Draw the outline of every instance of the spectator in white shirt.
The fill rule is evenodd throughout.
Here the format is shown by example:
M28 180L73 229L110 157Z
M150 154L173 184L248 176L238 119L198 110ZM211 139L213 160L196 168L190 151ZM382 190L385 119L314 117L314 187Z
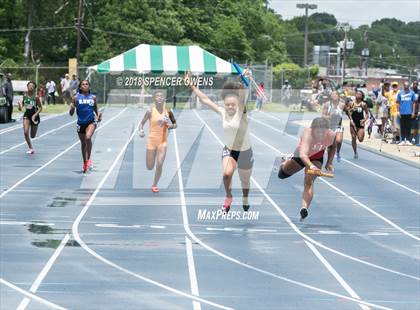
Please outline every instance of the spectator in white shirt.
M56 85L54 81L52 80L50 80L46 85L47 90L48 94L47 101L48 105L50 104L50 100L52 100L52 102L55 106L56 101L55 99Z
M61 80L61 89L63 97L63 102L68 105L71 99L71 82L69 74L65 73L65 78Z

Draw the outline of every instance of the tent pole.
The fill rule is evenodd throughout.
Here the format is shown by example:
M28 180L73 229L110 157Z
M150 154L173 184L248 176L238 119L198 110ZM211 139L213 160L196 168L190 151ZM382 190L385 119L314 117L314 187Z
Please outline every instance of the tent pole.
M104 74L103 89L103 96L104 104L106 104L106 75Z
M142 82L143 80L142 84L140 98L139 105L142 109L144 107L145 101L145 95L144 78L144 74L142 74Z

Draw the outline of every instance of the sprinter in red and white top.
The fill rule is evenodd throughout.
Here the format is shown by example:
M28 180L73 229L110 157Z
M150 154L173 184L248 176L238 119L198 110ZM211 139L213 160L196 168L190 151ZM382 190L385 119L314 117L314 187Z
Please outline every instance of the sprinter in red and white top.
M333 161L336 150L335 136L335 132L329 128L329 121L321 116L313 120L310 128L304 129L300 142L294 153L292 158L285 160L280 167L278 175L280 179L285 179L305 168L304 188L300 213L301 219L302 220L308 216L308 209L314 194L314 182L317 176L308 173L308 170L315 171L319 171L322 167L325 150L328 150L328 157L325 169L332 172L333 170Z

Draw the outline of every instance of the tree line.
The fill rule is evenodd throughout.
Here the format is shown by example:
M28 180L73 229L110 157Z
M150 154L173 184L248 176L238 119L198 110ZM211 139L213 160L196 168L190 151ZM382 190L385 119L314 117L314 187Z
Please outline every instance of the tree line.
M182 45L197 44L224 59L232 59L241 63L259 63L266 62L275 66L287 63L302 65L303 60L304 30L304 17L296 17L290 20L284 20L281 15L270 8L267 0L209 0L205 1L187 0L83 0L82 21L81 63L89 65L98 63L141 43ZM17 64L67 65L67 59L76 56L76 30L75 26L79 1L33 0L2 0L0 8L0 65ZM370 50L371 60L370 65L377 67L413 67L420 62L420 22L407 23L394 19L385 18L350 30L349 35L355 42L355 49L350 53L349 66L357 65L361 50L367 46ZM336 42L343 39L343 34L336 29L337 20L333 15L325 13L313 13L309 19L309 52L315 44L336 46ZM27 41L25 55L25 37Z

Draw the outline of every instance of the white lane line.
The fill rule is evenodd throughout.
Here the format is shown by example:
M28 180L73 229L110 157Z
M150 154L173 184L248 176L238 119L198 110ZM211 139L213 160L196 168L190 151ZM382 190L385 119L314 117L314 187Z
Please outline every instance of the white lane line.
M60 306L48 301L33 294L27 291L22 289L11 283L7 281L2 278L0 278L0 283L1 283L14 290L24 295L29 298L45 305L50 308L55 309L62 310L66 310L66 308Z
M295 231L305 239L318 246L326 250L338 255L365 265L378 269L392 273L409 278L420 281L420 277L415 276L404 273L369 262L363 260L349 255L324 245L321 243L311 238L306 234L301 231L290 219L277 204L271 197L266 194L265 190L258 186L257 186L263 193L270 203L277 211L283 218L293 229ZM268 147L277 153L282 154L279 150L254 135L254 139L255 138ZM324 179L320 178L321 182Z
M8 193L12 191L21 184L48 166L63 155L69 151L75 146L80 143L78 141L68 147L63 151L58 154L51 159L40 167L35 170L17 182L6 190L1 193L0 195L0 199L7 195Z
M124 228L133 229L141 228L141 225L123 225L108 223L98 223L100 224L95 224L96 227L109 228Z
M57 248L35 280L31 286L29 291L32 293L36 293L40 285L52 267L58 257L59 256L69 240L70 237L69 234L66 234L60 244ZM26 297L21 301L21 302L16 309L17 310L23 310L27 307L31 300L30 298Z
M108 178L117 164L124 154L128 146L137 133L138 132L134 131L117 156L105 175L104 176L77 217L72 226L72 231L74 238L83 249L97 259L110 266L122 272L168 291L181 296L218 308L227 310L231 310L233 309L187 293L151 279L131 271L105 258L87 246L85 242L81 238L79 232L79 227L80 223Z
M389 310L389 308L374 304L351 297L326 290L284 277L254 266L245 263L227 255L211 247L198 238L191 230L189 226L187 209L186 204L181 165L176 134L176 130L173 130L173 136L175 149L175 153L177 162L178 179L179 191L182 204L181 205L182 214L184 221L184 229L192 240L196 242L209 251L223 258L236 264L259 273L267 275L271 277L279 279L288 283L324 294L351 301L368 306L380 309L385 309ZM202 120L195 110L194 111L197 116L203 123L212 132L211 128ZM214 137L221 143L220 139L213 133Z
M346 193L328 181L323 178L319 179L330 187L338 192L364 209L376 216L385 222L401 232L409 237L418 241L420 241L420 237L418 237L407 231L379 213L370 208L366 205L357 200ZM280 154L284 154L279 151L279 150L272 146L267 143L254 134L250 134L255 138ZM252 119L261 124L276 131L283 132L274 127L259 121L252 118ZM296 139L296 137L290 136Z
M199 296L198 282L197 279L194 261L193 255L192 244L191 240L186 236L185 237L187 258L188 266L190 281L191 289L191 293L196 296ZM198 302L194 300L193 303L193 309L196 310L201 310L201 304Z
M420 195L420 192L417 191L406 186L391 179L373 171L354 163L346 159L344 159L342 158L341 160L347 163L374 175L382 179L392 183L411 192L415 194Z
M22 124L17 124L19 125L11 126L10 128L6 128L0 131L0 135L17 129L22 128ZM47 116L43 118L43 121L49 120L57 117L60 116L67 114L69 112L63 112L63 113Z
M245 231L250 232L277 232L277 230L273 229L248 229Z
M308 242L309 241L303 240L310 249L317 257L340 284L349 294L352 297L357 299L361 299L359 296L342 277L322 255L316 248L313 244ZM362 304L359 304L362 309L365 310L369 310L370 308Z
M14 221L5 221L7 220L3 221L4 220L0 221L0 225L24 225L28 224L28 222Z
M406 235L418 241L420 241L420 237L416 236L413 234L407 231L384 216L372 209L367 206L346 193L328 181L322 178L320 178L322 182L323 182L344 196L364 209L381 219L388 224L401 232Z
M166 229L166 226L158 225L141 225L137 224L129 225L121 225L113 223L96 223L95 225L96 227L109 228L123 228L132 229L132 228L136 229L140 228L144 228L148 227L154 229L158 229L163 230L161 229ZM87 221L83 222L86 223L87 223ZM1 221L0 223L1 225Z
M342 158L342 161L357 167L382 179L392 183L393 184L405 189L415 194L420 195L420 192L413 189L400 183L382 175L367 168L363 167L348 160ZM252 117L249 117L253 120L254 120L259 123L266 125L266 126L276 130L276 131L288 136L294 139L298 139L296 137L276 128L275 128L256 119ZM262 111L263 114L268 116L276 120L281 121L280 119L267 113L263 112Z
M77 141L55 156L47 162L17 182L6 190L1 193L0 195L0 199L2 198L21 184L48 166L73 148L81 142ZM112 121L121 115L127 108L122 109L120 112L110 119L97 129L98 132L100 130L109 124Z
M8 132L16 130L20 128L22 128L22 124L17 124L19 125L15 125L8 128L6 128L0 131L0 135L1 135Z
M35 141L41 138L59 130L70 125L71 124L77 122L74 120L71 121L61 126L48 131L39 136L32 139L32 141ZM0 155L2 155L6 153L23 145L26 145L26 142L23 142L8 148L0 152Z
M352 297L356 299L360 299L360 297L355 292L345 281L342 277L331 265L316 249L314 249L313 245L308 243L306 240L304 240L306 245L309 247L319 260L327 269L334 277L338 282L347 292ZM214 132L207 124L204 120L200 119L204 124L211 132L221 145L223 146L223 143ZM258 188L262 189L259 183L252 177L251 178L252 181ZM365 305L360 304L360 305L363 310L367 310L371 308L365 306ZM260 191L264 194L264 193L261 189ZM197 111L195 115L198 115Z

